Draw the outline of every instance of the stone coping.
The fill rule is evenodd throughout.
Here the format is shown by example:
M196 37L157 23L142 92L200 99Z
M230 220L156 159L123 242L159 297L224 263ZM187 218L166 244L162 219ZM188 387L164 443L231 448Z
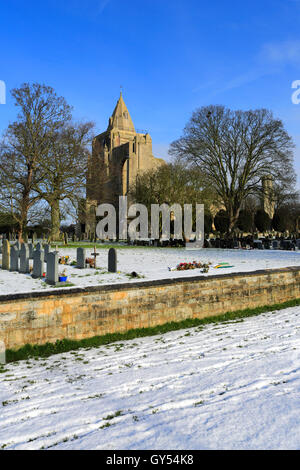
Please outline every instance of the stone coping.
M239 278L280 273L293 272L300 272L300 266L294 266L292 267L276 268L246 272L228 273L211 276L195 276L180 278L172 278L144 281L138 281L130 283L123 283L109 284L100 286L78 287L71 287L63 289L57 288L53 290L7 294L0 295L0 302L6 302L19 300L38 299L53 297L69 296L75 294L102 293L102 292L131 290L141 288L147 288L187 283L193 283L201 281L209 282L216 280L226 280L235 278Z

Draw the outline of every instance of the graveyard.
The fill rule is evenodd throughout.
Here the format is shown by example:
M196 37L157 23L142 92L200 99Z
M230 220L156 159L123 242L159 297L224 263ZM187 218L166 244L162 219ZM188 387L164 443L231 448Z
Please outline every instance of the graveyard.
M72 247L72 243L68 246L47 244L41 240L35 243L22 244L3 240L0 251L0 295L38 291L52 290L58 288L71 289L75 287L86 287L178 278L200 276L206 277L224 274L250 272L267 269L291 267L300 265L300 251L223 249L211 248L191 251L181 248L128 246L123 244L97 244L95 249L92 244L83 243L79 246ZM93 263L96 257L96 265Z

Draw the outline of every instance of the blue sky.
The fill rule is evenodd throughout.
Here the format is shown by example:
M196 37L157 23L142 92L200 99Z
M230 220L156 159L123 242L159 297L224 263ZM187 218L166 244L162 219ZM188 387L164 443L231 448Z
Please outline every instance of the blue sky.
M155 156L167 157L168 144L178 137L194 109L206 104L222 104L237 109L265 107L273 110L274 114L282 119L297 144L295 154L297 171L300 176L300 105L291 104L292 82L300 79L300 0L207 1L195 0L47 0L42 1L2 0L0 8L0 33L1 55L0 80L4 80L8 91L26 81L36 81L50 85L73 106L75 118L95 121L97 132L103 131L116 103L122 84L124 98L136 127L148 130L152 137ZM0 132L15 118L16 112L8 93L6 105L0 105Z

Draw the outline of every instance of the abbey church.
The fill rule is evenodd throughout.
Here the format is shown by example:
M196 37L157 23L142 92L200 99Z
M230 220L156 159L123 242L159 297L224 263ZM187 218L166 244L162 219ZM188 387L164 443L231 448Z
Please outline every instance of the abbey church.
M152 153L152 139L148 133L140 133L136 132L134 125L124 101L121 93L118 101L111 117L110 116L107 130L94 138L92 154L88 167L87 186L87 195L84 233L95 232L96 220L95 212L98 205L104 203L109 203L117 207L119 196L127 194L130 187L135 181L138 174L164 164L164 160L155 158Z

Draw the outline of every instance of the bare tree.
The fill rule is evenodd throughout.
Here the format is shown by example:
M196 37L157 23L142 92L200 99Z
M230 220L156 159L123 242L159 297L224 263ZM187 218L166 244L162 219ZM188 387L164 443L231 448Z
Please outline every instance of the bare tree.
M171 145L170 153L198 166L208 179L224 205L229 217L229 233L231 233L237 221L243 201L250 195L261 191L262 181L265 176L271 176L276 183L287 181L294 185L295 175L293 167L293 144L291 138L284 128L282 121L275 119L270 111L263 109L251 111L233 111L222 106L208 106L196 110L184 130L183 136Z
M10 213L17 222L19 238L22 239L24 229L34 214L34 206L40 198L39 194L33 191L36 185L42 181L44 176L41 167L41 162L48 156L53 140L54 134L71 118L71 109L63 97L58 97L52 88L44 85L24 83L20 88L13 89L11 93L19 112L16 121L9 125L0 146L0 209Z
M61 203L67 200L74 203L84 195L90 142L92 141L91 132L94 123L89 122L80 124L68 123L54 133L47 157L41 162L40 167L43 177L35 186L35 190L39 197L46 200L50 206L51 210L51 238L55 240L59 239L61 215Z

